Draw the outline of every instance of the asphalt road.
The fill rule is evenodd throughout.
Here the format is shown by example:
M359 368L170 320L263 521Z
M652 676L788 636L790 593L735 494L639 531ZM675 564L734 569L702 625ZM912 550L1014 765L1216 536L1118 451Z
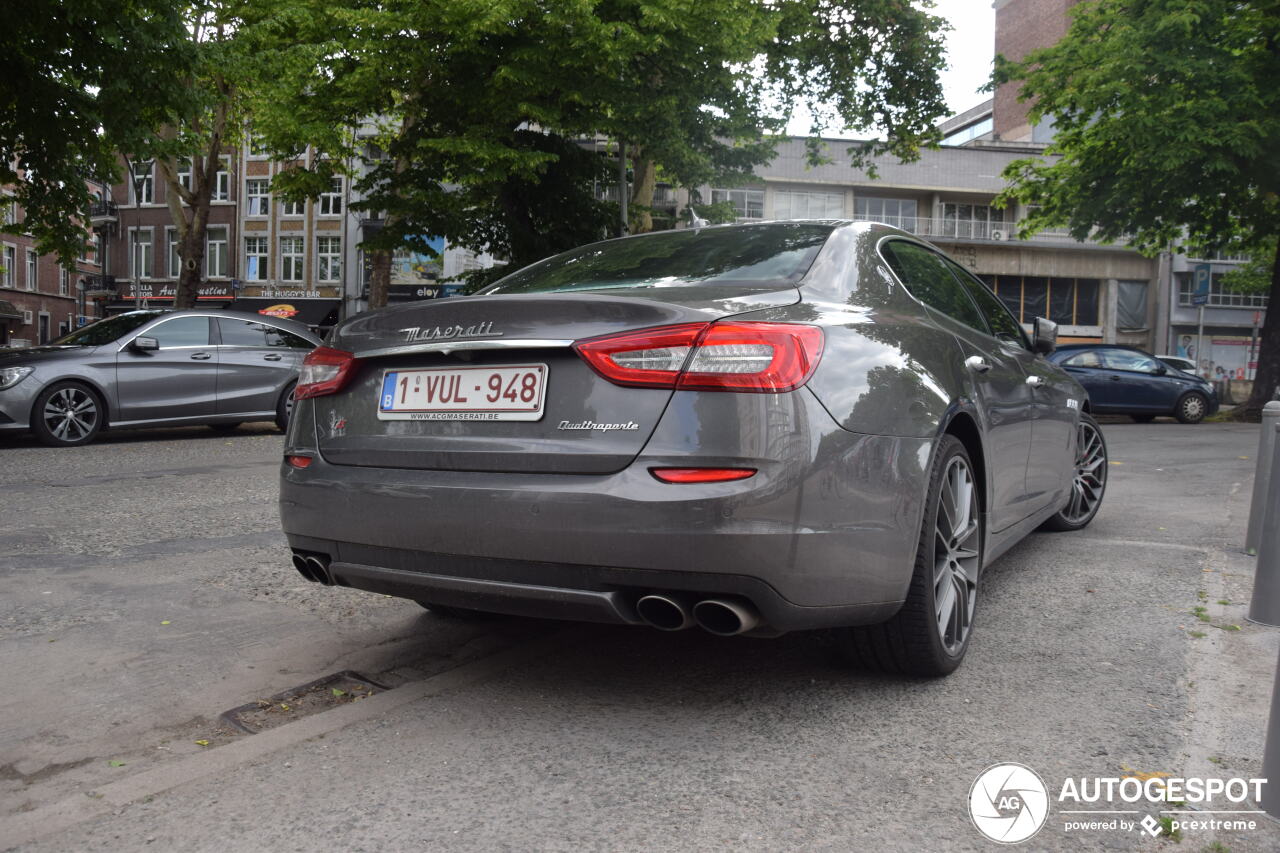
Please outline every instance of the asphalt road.
M280 435L262 424L225 436L201 429L122 433L85 448L50 451L22 438L0 441L0 846L31 850L685 850L990 850L969 819L966 798L976 775L993 762L1016 761L1034 768L1055 792L1065 778L1138 774L1259 776L1263 731L1280 634L1244 621L1252 561L1242 555L1257 427L1105 424L1113 462L1106 504L1092 527L1077 534L1035 534L996 563L985 577L977 633L965 665L948 680L923 681L846 671L820 634L758 640L516 620L459 624L431 615L409 602L303 582L289 565L274 506ZM271 710L281 726L253 735L236 734L217 718L224 711L344 669L394 688L361 702L333 696L329 710ZM1056 811L1028 849L1175 849L1138 832L1066 832ZM1231 851L1280 850L1280 829L1261 817L1258 829L1240 832L1188 831L1177 849L1201 850L1216 839Z

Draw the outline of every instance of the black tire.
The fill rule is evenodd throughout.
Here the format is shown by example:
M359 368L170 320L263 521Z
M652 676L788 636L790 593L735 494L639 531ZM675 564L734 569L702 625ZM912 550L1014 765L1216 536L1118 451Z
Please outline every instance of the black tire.
M417 601L420 606L434 614L447 619L459 621L484 621L501 618L501 615L488 612L437 604L427 601Z
M293 404L293 394L296 387L296 381L288 385L282 394L277 404L275 422L276 426L283 432L287 432L290 419L292 414Z
M1143 415L1131 415L1132 420L1138 423L1149 423L1153 422L1156 416L1154 415L1147 414Z
M1082 414L1077 429L1077 448L1072 486L1065 506L1041 525L1041 529L1060 532L1080 530L1092 522L1104 499L1109 472L1107 447L1100 426L1094 418L1087 414Z
M106 410L102 400L94 390L85 384L73 381L54 382L38 395L32 409L30 427L37 440L46 446L57 447L83 446L94 440L105 424Z
M944 434L935 453L911 583L903 606L895 616L881 624L838 629L836 637L838 647L850 663L865 668L927 677L946 676L959 666L969 646L981 570L983 528L980 502L976 496L978 480L964 445L954 436ZM937 554L939 514L943 506L944 487L948 488L953 464L957 459L961 462L975 494L965 514L971 513L972 531L961 540L972 545L970 586L961 594L956 586L949 587L957 596L958 606L969 614L962 639L943 637L949 628L943 628L935 615L935 601L940 586Z
M225 423L209 424L210 428L221 433L229 433L235 431L240 426L242 422L235 422L233 423Z
M1208 412L1208 400L1201 392L1191 391L1181 397L1178 402L1174 413L1176 418L1183 424L1196 424L1203 420Z

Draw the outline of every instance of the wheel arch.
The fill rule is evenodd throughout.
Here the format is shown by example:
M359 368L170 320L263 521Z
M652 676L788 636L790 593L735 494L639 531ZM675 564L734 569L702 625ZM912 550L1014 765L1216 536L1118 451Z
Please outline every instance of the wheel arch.
M978 494L981 504L979 510L988 513L990 504L989 481L985 452L981 433L976 419L967 411L959 410L952 414L940 434L948 434L957 438L965 448L973 464L979 487Z
M72 383L81 385L87 388L97 397L102 413L102 424L99 430L104 431L109 428L112 414L110 398L103 387L93 380L80 375L70 375L57 377L45 383L34 396L28 422L29 429L37 416L37 405L40 398L49 388L61 383Z

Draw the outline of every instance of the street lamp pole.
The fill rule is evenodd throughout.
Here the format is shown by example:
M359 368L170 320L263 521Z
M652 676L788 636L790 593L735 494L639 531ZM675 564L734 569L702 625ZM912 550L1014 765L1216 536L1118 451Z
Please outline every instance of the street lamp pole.
M129 173L134 191L134 200L135 208L140 214L141 210L143 191L154 164L154 159L137 162L132 161L127 154L123 156ZM140 259L138 255L139 249L135 235L133 243L130 247L130 260L136 275L132 276L134 293L135 309L142 309ZM156 248L153 244L153 253Z

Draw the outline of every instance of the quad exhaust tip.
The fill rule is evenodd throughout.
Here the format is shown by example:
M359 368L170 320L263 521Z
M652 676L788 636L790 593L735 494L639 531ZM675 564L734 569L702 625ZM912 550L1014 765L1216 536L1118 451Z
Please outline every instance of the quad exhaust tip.
M292 556L292 563L295 569L307 580L325 585L333 585L333 581L328 571L329 558L325 556L295 552Z
M641 597L636 605L636 610L641 619L650 626L665 631L678 631L691 627L695 622L687 604L679 599L667 595L651 594Z
M732 636L747 632L759 625L761 620L758 612L749 604L723 599L708 599L698 602L693 609L693 616L698 625L709 632L721 636Z
M762 621L758 611L749 602L726 599L705 599L690 606L688 600L679 596L653 593L642 596L636 603L636 611L641 620L651 627L665 631L677 631L686 629L696 624L711 633L721 636L732 636L748 632L760 625Z

